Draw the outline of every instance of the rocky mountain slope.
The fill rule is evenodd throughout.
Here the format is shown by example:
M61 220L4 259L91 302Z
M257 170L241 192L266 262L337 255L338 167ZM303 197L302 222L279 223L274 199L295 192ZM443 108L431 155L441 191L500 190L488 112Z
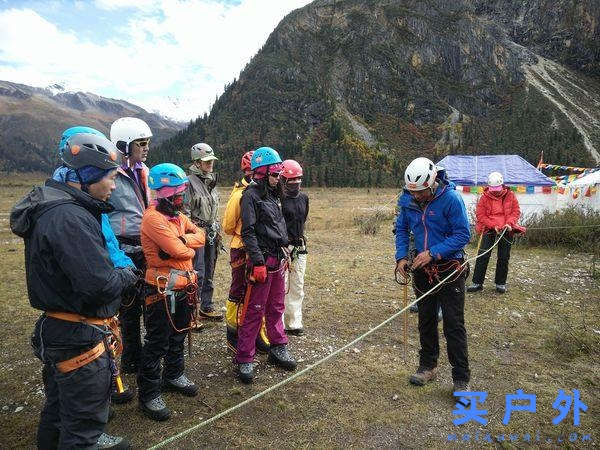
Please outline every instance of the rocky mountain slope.
M598 42L600 14L597 0L572 1L525 0L521 2L470 0L319 0L292 12L281 22L258 53L214 105L209 115L198 119L161 146L156 157L177 162L187 161L189 147L200 139L210 143L221 156L220 169L227 179L235 176L241 153L261 145L271 145L287 157L298 159L305 165L308 183L332 185L399 185L402 166L417 154L439 159L449 153L518 153L535 163L543 149L546 160L564 164L593 165L599 160L600 87Z
M57 163L56 147L61 133L66 127L82 124L94 127L107 134L112 121L123 116L136 116L146 121L154 132L155 140L159 142L173 135L182 128L183 124L166 119L125 101L106 98L90 93L65 91L61 86L55 85L45 89L4 81L0 81L0 170L17 171L50 171Z

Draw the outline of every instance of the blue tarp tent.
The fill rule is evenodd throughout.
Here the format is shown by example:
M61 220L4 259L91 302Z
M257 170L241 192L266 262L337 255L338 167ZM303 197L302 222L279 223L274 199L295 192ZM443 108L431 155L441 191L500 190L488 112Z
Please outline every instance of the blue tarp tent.
M555 182L542 173L520 156L516 155L485 155L479 156L457 155L448 155L436 164L445 168L449 179L459 186L479 186L487 184L487 178L490 173L494 171L498 171L503 175L505 184L510 185L549 186L554 186Z

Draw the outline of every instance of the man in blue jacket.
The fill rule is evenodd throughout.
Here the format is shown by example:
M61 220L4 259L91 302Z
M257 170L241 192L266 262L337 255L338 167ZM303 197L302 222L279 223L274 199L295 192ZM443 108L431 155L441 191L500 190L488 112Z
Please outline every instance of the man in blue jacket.
M396 225L396 272L405 277L412 270L414 292L418 298L445 278L464 261L464 247L470 239L469 225L465 206L453 183L448 181L443 170L437 168L433 162L426 158L417 158L409 164L405 172L405 189L398 202L399 210ZM436 378L439 352L439 339L437 327L437 308L440 304L443 314L443 329L447 344L448 357L452 367L454 391L468 390L470 375L464 317L465 273L460 271L432 293L420 301L418 310L420 342L421 346L418 371L409 378L410 383L420 386ZM408 252L410 232L414 235L416 255L413 260Z

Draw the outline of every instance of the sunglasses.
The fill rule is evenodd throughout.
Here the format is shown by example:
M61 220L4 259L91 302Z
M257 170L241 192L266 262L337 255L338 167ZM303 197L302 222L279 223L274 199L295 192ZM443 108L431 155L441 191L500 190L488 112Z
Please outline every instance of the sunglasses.
M149 146L150 140L144 140L142 141L134 141L134 142L137 146L141 148Z

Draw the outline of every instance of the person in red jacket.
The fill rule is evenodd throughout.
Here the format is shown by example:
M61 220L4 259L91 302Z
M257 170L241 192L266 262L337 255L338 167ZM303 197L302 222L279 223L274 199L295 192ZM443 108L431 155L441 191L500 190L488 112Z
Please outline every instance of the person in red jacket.
M498 252L495 276L496 292L505 293L512 238L515 233L523 233L526 229L517 223L520 217L520 209L518 201L515 195L508 187L504 186L503 176L498 172L491 172L488 177L488 184L477 204L476 211L476 232L483 235L479 251L479 256L487 251L494 243L505 227L507 231L498 244ZM477 258L471 285L467 289L467 293L482 290L485 276L491 252Z

